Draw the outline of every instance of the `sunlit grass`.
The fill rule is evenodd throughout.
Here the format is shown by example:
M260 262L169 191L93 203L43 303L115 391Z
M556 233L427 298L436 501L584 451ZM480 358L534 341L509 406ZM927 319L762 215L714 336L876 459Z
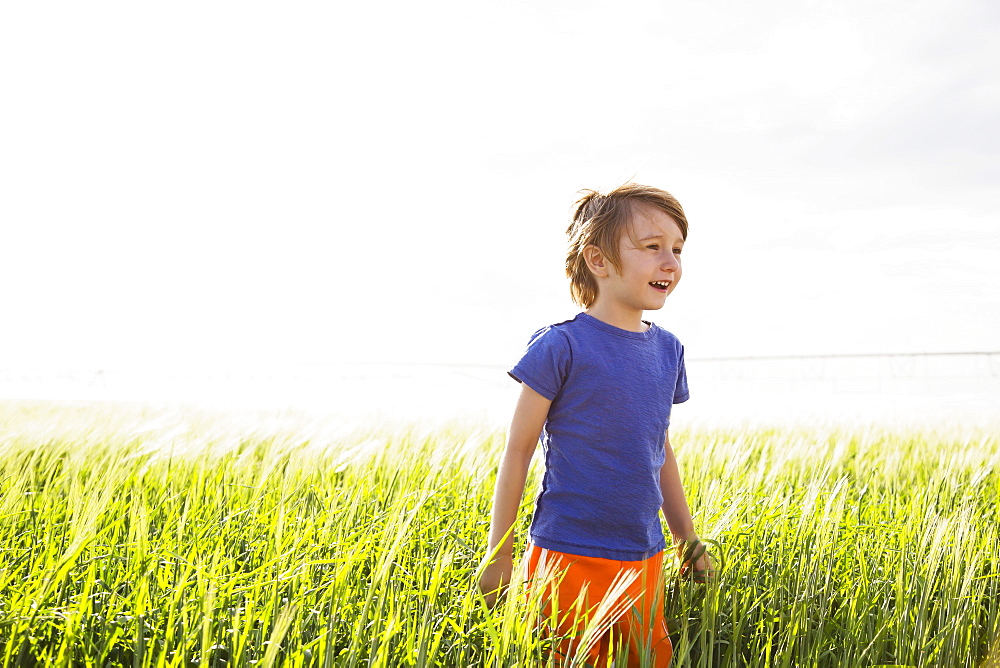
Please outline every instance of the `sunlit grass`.
M433 428L346 424L278 414L228 415L132 408L0 404L0 660L5 665L128 665L495 666L544 664L549 638L533 631L536 606L515 592L495 612L487 612L473 584L485 545L493 478L504 435L467 426ZM667 601L677 666L978 666L1000 632L1000 544L996 503L1000 496L1000 448L990 430L908 432L819 426L809 429L734 429L672 434L699 528L725 562L715 586L670 582ZM525 534L534 486L526 497L519 537Z

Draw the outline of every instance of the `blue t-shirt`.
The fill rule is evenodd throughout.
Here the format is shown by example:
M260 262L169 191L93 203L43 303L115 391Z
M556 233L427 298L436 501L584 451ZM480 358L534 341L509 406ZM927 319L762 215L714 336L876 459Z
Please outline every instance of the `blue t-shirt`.
M666 548L659 513L662 501L659 476L665 457L664 443L672 405L689 399L682 347L674 335L652 323L646 332L632 332L609 325L583 312L571 320L541 329L533 335L524 354L509 373L552 402L541 436L545 467L541 490L537 496L530 534L532 542L538 546L572 554L628 561L645 559Z

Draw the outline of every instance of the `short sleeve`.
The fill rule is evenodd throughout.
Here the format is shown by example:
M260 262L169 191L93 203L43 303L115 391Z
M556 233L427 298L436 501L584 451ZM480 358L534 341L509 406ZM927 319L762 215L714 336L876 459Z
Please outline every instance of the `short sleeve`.
M673 401L674 404L686 402L689 398L689 393L686 374L686 369L684 359L684 351L683 346L680 346L680 351L678 361L676 386L675 387Z
M508 373L513 379L525 384L549 400L553 400L562 388L569 373L572 355L568 339L563 333L552 327L547 327L534 334L521 358Z

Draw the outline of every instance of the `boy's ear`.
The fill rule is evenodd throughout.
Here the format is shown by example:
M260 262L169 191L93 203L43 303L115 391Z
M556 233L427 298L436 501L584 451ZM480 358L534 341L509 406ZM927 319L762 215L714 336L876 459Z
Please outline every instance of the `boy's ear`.
M589 245L584 247L582 251L583 257L590 271L597 277L607 277L609 273L607 260L601 249L595 245Z

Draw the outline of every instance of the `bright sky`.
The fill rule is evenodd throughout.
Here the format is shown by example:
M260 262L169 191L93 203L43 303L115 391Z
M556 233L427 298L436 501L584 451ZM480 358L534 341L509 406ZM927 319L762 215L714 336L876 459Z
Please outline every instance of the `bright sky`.
M0 230L0 367L155 369L174 366L374 361L508 363L535 329L575 314L562 272L563 234L575 191L634 179L670 190L684 203L691 224L683 281L654 320L679 335L690 357L856 352L958 351L1000 348L1000 47L1000 5L986 0L795 2L429 1L425 2L341 3L7 3L0 7Z

